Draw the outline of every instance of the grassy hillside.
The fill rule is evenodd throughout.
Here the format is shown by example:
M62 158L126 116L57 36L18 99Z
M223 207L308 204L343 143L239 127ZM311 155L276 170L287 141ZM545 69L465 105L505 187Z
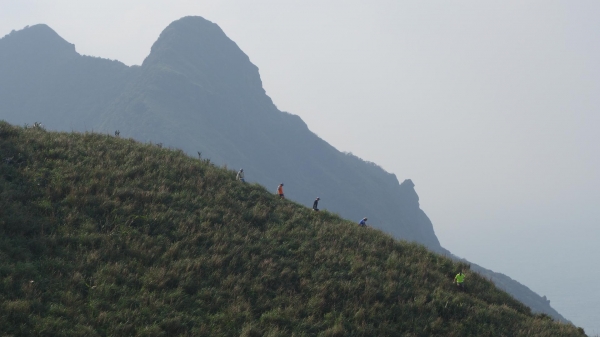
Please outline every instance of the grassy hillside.
M545 315L532 315L529 309L474 273L467 272L468 290L460 293L450 283L460 266L415 244L399 242L377 230L362 227L327 212L315 212L293 202L279 199L261 186L236 182L234 172L159 146L97 134L51 133L38 128L25 129L0 123L0 335L19 336L347 336L584 336L583 330L554 322Z

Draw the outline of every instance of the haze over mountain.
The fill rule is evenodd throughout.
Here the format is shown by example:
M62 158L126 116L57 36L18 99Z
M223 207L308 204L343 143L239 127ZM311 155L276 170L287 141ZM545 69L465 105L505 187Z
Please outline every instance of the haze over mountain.
M163 32L140 67L128 67L119 62L78 55L72 46L45 25L36 25L11 34L0 40L0 117L12 123L20 124L39 122L54 130L85 130L112 133L118 129L123 136L180 148L192 156L198 152L215 163L245 170L247 179L273 189L281 182L285 183L286 196L308 206L319 195L322 207L354 220L367 216L373 225L399 238L418 242L437 252L447 253L439 244L431 223L419 206L413 182L407 179L400 184L396 177L372 163L366 162L350 154L341 153L311 132L298 116L279 111L263 90L258 70L234 42L227 38L217 25L198 17L186 17L171 24ZM546 312L556 318L564 319L550 307L546 301L525 287L498 274L488 274L502 287L536 311ZM362 136L357 129L356 137Z

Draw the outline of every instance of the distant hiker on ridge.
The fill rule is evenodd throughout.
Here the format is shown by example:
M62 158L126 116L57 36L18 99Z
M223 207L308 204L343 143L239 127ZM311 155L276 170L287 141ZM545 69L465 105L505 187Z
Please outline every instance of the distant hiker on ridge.
M244 172L242 167L238 172L236 178L236 180L243 182L245 182L244 177Z
M367 219L366 217L364 218L359 222L359 226L364 227L366 227L366 223Z
M280 197L281 199L285 199L283 189L284 184L282 183L280 184L279 185L277 189L277 193Z
M314 202L313 205L313 210L315 211L319 211L318 207L318 203L320 199L321 198L317 197Z
M465 276L463 272L464 271L461 271L455 276L454 281L458 287L459 289L464 290L464 282Z

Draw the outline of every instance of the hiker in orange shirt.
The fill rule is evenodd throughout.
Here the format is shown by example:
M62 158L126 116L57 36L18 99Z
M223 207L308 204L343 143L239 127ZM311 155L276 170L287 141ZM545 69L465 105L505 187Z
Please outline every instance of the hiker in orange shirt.
M280 184L279 185L277 189L277 193L280 197L282 199L286 198L284 196L283 188L284 184L282 183Z

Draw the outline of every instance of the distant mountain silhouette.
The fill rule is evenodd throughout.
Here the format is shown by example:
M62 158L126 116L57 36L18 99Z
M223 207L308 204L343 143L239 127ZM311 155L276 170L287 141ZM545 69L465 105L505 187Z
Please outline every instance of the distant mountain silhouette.
M128 67L120 62L79 55L75 50L74 45L67 42L46 25L40 24L9 34L0 40L0 111L2 118L17 123L27 123L32 124L34 120L42 121L48 128L60 130L77 130L90 129L99 122L95 118L100 116L111 102L122 92L124 85L130 81L137 67Z
M375 164L337 150L312 132L298 116L278 110L263 89L258 69L239 48L217 25L199 17L185 17L170 24L161 34L141 66L128 67L119 62L79 55L72 44L68 43L46 25L37 25L9 34L0 40L0 118L15 124L42 122L48 129L70 131L94 131L112 133L119 129L121 136L177 147L194 156L198 153L215 163L235 169L244 168L247 181L259 183L274 191L279 183L285 183L285 196L310 207L317 196L321 198L320 207L357 221L366 216L369 223L401 239L418 242L439 253L451 254L440 246L431 222L419 206L418 197L411 180L398 181L395 175L387 172ZM503 288L538 312L544 312L558 319L565 320L539 296L511 279ZM493 272L481 269L494 279Z

